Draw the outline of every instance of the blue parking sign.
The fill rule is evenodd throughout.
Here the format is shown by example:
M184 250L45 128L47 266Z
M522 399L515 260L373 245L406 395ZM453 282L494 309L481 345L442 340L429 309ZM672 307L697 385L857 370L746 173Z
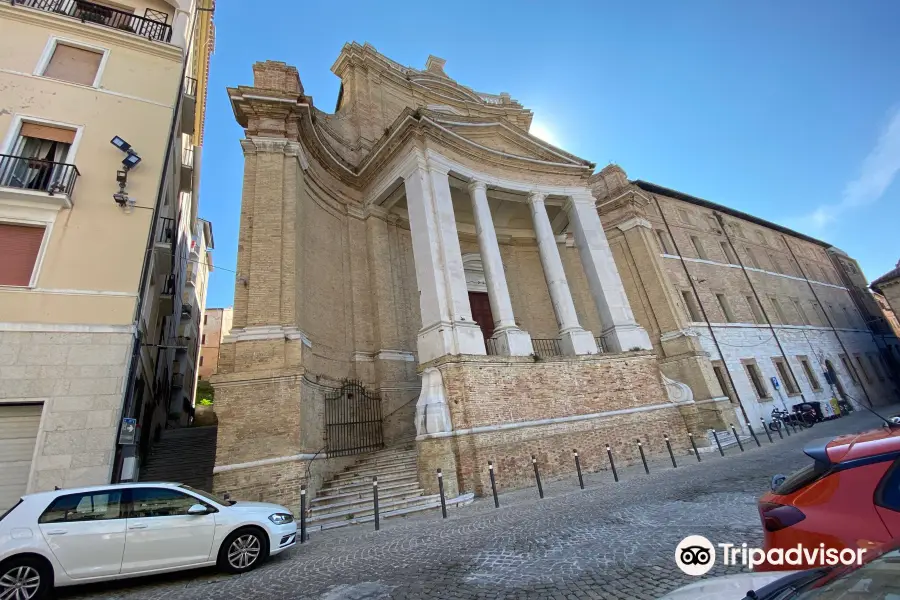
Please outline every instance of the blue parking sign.
M774 376L773 375L770 379L773 386L777 391L780 387L780 384L778 378Z

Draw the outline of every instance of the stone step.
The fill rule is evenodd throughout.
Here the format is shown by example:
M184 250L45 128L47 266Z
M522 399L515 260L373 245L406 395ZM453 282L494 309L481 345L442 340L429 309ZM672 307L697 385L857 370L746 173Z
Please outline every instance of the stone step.
M397 462L415 462L417 457L415 451L410 453L395 454L378 456L371 456L362 458L355 463L357 465L364 465L387 464Z
M400 473L417 474L417 470L416 466L402 465L401 466L378 468L364 468L354 467L349 470L336 474L330 481L342 481L355 478L364 477L372 478L372 476L385 477Z
M332 503L336 501L345 500L356 498L371 498L373 495L372 486L368 486L359 490L347 491L341 491L339 488L335 490L320 490L315 498L312 500L311 505L326 504ZM415 482L392 485L383 485L379 484L379 489L381 494L392 493L401 493L419 489L418 481Z
M325 523L318 523L308 527L308 532L322 531L356 524L367 523L374 521L374 514L365 516L355 517L348 519L346 518ZM426 511L439 509L440 505L439 496L436 501L401 509L383 512L379 515L381 520L405 516ZM448 509L469 504L473 501L474 495L470 493L459 497L447 500L446 502Z
M350 507L358 504L363 505L367 504L371 505L373 501L373 493L366 494L356 494L345 497L333 497L325 498L326 501L315 502L321 498L315 498L311 504L311 508L316 511L334 507ZM399 498L420 497L424 492L423 488L407 486L401 489L389 490L379 490L379 499L387 501Z
M358 477L351 479L336 481L330 480L321 486L323 490L328 489L332 490L339 489L344 489L344 491L367 487L372 487L372 477ZM419 482L416 474L405 473L403 474L391 475L378 478L379 484Z
M360 502L353 506L337 506L333 507L328 505L317 507L312 511L308 523L322 523L330 520L351 518L375 514L373 502ZM379 510L386 512L423 504L433 503L436 499L439 503L439 496L428 496L416 495L414 496L402 496L395 498L383 499L379 495Z

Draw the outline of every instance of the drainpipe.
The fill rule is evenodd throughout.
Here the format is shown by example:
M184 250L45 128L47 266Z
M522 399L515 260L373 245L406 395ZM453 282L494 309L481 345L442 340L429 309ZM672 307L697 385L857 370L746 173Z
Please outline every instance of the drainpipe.
M744 417L745 422L749 424L750 420L747 412L743 405L726 360L722 352L715 333L704 307L701 299L678 246L664 213L656 196L654 194L653 198L665 226L689 283L695 296L705 322L709 329L714 344L721 359L731 387L737 397L738 404ZM727 395L727 390L722 391Z
M832 321L805 272L802 266L799 262L793 250L782 233L782 238L801 274L821 309L822 313L825 317L827 322L846 357L856 379L859 383L867 400L871 408L873 406L872 401L865 387L864 382L853 363L852 356L848 351L840 337ZM840 269L836 270L840 273Z
M754 285L747 271L745 266L736 249L729 234L720 212L714 211L714 214L731 248L760 308L777 344L780 353L783 358L794 384L800 392L801 400L806 403L805 396L800 388L799 381L795 375L789 359L785 352L775 329L768 316L767 310L761 301Z

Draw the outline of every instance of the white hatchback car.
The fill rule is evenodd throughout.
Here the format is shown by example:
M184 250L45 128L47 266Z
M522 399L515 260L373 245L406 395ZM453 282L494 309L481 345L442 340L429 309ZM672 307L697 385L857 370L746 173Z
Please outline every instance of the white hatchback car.
M54 586L65 586L214 565L229 573L242 573L255 567L267 557L281 552L296 543L297 526L290 511L278 504L226 501L187 486L171 483L131 483L52 491L27 495L0 517L0 598L12 600L37 600L45 597Z

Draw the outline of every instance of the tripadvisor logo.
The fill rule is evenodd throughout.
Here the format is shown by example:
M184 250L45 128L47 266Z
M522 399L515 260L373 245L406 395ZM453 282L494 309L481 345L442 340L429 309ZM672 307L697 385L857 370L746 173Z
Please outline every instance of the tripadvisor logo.
M675 553L675 560L677 565L684 573L694 576L700 576L705 574L715 565L715 549L712 543L705 537L698 535L692 535L683 539L676 548Z

